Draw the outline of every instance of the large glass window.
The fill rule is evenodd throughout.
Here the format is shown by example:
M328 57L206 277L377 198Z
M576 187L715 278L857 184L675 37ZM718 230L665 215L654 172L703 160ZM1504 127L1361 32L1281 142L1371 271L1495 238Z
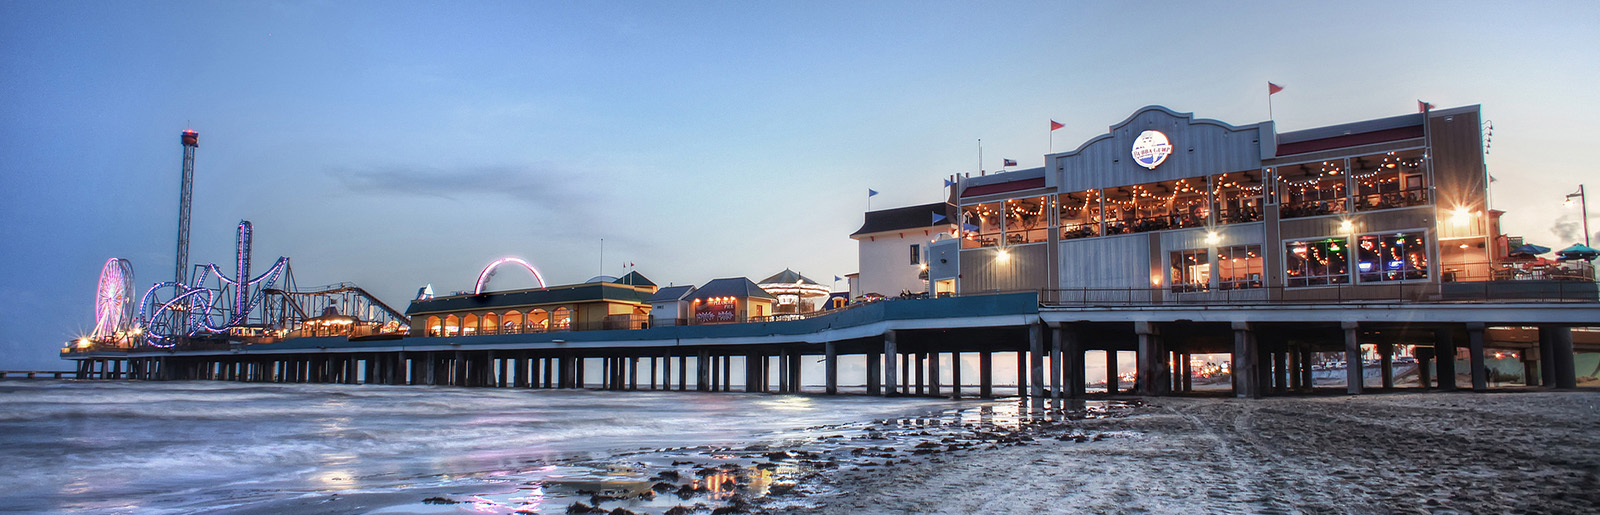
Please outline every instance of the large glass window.
M1429 198L1423 170L1423 150L1392 152L1356 158L1351 161L1352 177L1356 182L1355 206L1357 210L1367 211L1424 205L1428 204Z
M1214 211L1218 223L1240 223L1260 221L1263 197L1262 171L1247 171L1216 175L1212 177L1213 196L1216 204Z
M1340 237L1309 241L1294 241L1285 243L1286 285L1292 287L1337 284L1345 284L1349 282L1348 239Z
M1218 264L1217 270L1218 280L1218 288L1224 290L1254 288L1260 288L1263 284L1263 259L1261 255L1261 247L1257 245L1240 245L1217 248Z
M1429 265L1425 235L1421 231L1359 236L1357 269L1361 282L1376 282L1427 279L1429 274Z
M1059 213L1060 239L1064 240L1096 236L1100 236L1100 195L1098 190L1089 190L1059 196Z
M1292 218L1345 213L1347 209L1346 173L1343 159L1278 167L1280 211L1282 218Z
M1206 249L1191 249L1171 252L1170 279L1170 287L1173 292L1193 292L1209 290L1211 267Z
M1050 224L1050 208L1048 196L1004 200L1005 215L1004 228L1007 244L1012 245L1043 242L1048 241L1048 232Z
M1105 192L1107 209L1107 234L1117 234L1155 231L1179 228L1204 226L1210 214L1205 178L1190 178L1177 180L1135 185L1110 189Z
M964 234L962 248L969 248L990 247L999 245L1001 236L1002 221L1001 206L1000 202L969 205L962 208L962 230Z

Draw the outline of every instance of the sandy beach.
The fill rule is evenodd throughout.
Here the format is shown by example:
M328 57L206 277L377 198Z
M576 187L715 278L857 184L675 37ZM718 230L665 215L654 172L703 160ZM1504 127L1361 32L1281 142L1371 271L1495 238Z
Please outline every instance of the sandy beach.
M1353 397L1338 395L1247 400L1216 398L1157 398L1101 418L1029 423L1020 433L1034 435L1031 440L921 454L876 467L841 467L838 472L809 474L801 483L815 482L817 491L804 506L767 509L774 513L1419 513L1594 513L1600 503L1600 391L1526 393L1400 393Z

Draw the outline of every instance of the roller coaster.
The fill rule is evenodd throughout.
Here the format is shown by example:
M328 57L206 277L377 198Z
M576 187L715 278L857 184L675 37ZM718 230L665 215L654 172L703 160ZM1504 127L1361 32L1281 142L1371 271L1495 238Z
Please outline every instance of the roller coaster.
M166 281L151 286L137 302L137 317L126 316L133 308L131 292L132 268L127 260L112 258L103 269L98 299L96 332L78 342L79 346L185 348L238 344L267 343L292 338L312 336L345 336L355 339L400 338L409 327L409 318L351 282L301 289L296 286L289 259L281 256L265 273L250 277L252 224L241 220L237 229L236 273L230 277L215 264L195 265L187 281Z

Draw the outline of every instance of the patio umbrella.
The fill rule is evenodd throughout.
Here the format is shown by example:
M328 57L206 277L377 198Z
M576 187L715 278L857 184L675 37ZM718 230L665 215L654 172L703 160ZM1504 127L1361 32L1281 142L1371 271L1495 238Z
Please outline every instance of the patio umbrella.
M1557 254L1560 260L1579 260L1590 261L1596 259L1600 254L1600 250L1580 244L1575 244L1570 247L1558 251Z
M1533 256L1549 252L1551 248L1532 244L1526 244L1513 249L1508 253L1511 255L1522 255Z

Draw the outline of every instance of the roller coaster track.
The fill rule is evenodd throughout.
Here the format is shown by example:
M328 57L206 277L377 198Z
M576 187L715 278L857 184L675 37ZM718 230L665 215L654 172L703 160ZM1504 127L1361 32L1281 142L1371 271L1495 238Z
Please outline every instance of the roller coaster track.
M410 322L409 318L401 312L396 310L354 283L343 282L302 290L289 291L280 289L264 290L269 295L279 295L285 300L285 304L295 312L302 320L320 315L306 313L297 298L316 296L353 294L362 299L369 304L377 307L394 319L409 326Z

